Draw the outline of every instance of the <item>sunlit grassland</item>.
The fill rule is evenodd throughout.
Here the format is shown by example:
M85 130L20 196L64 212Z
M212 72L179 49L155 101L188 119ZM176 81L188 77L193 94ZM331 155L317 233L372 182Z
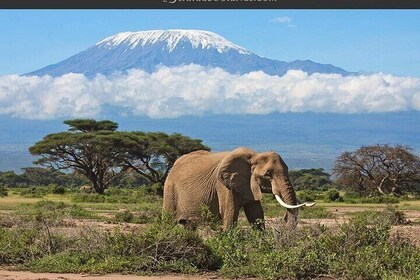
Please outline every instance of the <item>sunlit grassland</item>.
M63 202L67 204L75 204L90 212L101 215L112 215L123 209L128 211L141 213L146 212L151 214L158 215L162 206L162 198L157 196L142 200L141 197L137 203L103 202L75 202L73 199L74 195L77 195L77 191L60 195L56 194L47 194L41 197L28 197L22 196L18 191L10 190L8 196L4 197L0 197L0 212L12 212L21 213L31 205L43 200L58 202ZM310 207L303 208L300 212L300 218L305 219L316 219L335 218L334 212L336 208L348 208L350 212L357 209L364 210L381 210L385 208L387 204L357 203L355 204L343 202L329 202L317 199L314 207ZM284 208L280 207L272 195L265 195L262 202L266 218L283 217L285 212ZM400 210L420 210L420 200L404 200L394 205ZM242 212L240 219L246 219Z
M36 198L20 196L22 195L13 192L9 192L9 195L5 197L0 197L0 211L3 210L15 210L19 209L23 206L21 205L30 204L34 204L42 200L48 200L56 202L60 202L71 203L71 197L67 195L58 195L48 194L42 197L34 197Z

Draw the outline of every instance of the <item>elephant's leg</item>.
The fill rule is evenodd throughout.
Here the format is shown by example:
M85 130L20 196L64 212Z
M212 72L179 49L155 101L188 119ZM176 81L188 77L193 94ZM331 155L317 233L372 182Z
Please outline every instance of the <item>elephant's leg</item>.
M260 229L265 229L264 220L264 214L262 206L260 202L261 201L253 201L244 205L244 208L246 216L250 224L254 227Z
M240 196L236 193L227 189L225 186L221 185L219 189L218 187L217 193L219 208L219 214L222 220L223 226L223 230L226 230L231 227L235 225L238 221L239 211L242 207L244 202Z
M223 229L225 230L233 226L237 223L239 214L239 209L240 211L241 205L239 199L231 192L227 193L223 193L225 194L219 197L223 198L219 201L220 205L220 216L222 217L223 225Z
M205 189L206 185L195 184L197 185L183 185L182 187L178 185L176 186L177 194L176 192L177 197L176 210L177 215L176 217L178 222L184 226L189 229L196 229L203 216L205 209L208 209L211 213L217 217L218 215L219 206L216 192L211 191L211 189Z
M233 226L237 223L239 214L239 207L229 207L229 208L224 210L222 213L223 226L223 230L227 230L229 228Z

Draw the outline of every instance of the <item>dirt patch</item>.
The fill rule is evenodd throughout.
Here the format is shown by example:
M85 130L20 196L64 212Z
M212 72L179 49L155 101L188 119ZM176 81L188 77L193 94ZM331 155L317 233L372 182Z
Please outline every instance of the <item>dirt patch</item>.
M337 216L347 216L352 213L365 211L372 210L373 210L372 208L364 207L325 207L327 211L331 212L332 213ZM382 210L382 208L376 210L378 210L378 211Z
M404 213L407 219L408 220L414 222L420 222L420 211L412 210L403 210Z
M146 224L122 223L112 223L94 220L86 219L65 219L68 221L72 223L73 223L73 227L78 228L85 228L102 229L110 231L116 228L119 228L123 230L123 231L128 230L136 229L141 228L143 228L148 225Z
M383 206L379 206L379 207L375 209L366 207L326 207L327 210L335 215L340 218L341 217L346 218L350 217L352 213L360 212L365 211L382 211L384 207ZM416 223L416 222L420 222L420 211L416 210L399 210L402 211L405 215L405 216L408 221Z
M415 245L420 248L420 225L403 225L399 226L393 226L391 232L391 236L397 237L398 236L408 239Z
M95 230L110 232L118 228L122 232L132 232L144 228L148 225L146 224L120 223L111 223L105 222L86 219L78 220L80 219L65 219L65 226L54 227L51 229L57 233L68 235L77 235L84 231L88 229Z

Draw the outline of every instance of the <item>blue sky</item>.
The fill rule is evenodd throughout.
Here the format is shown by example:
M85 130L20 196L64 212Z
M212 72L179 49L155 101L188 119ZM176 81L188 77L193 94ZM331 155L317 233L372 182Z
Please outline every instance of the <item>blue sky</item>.
M350 71L357 71L382 72L396 75L420 77L420 10L1 10L0 15L0 75L9 74L22 74L62 60L87 48L107 36L124 31L135 31L155 29L202 29L216 32L231 41L265 57L287 61L298 59L310 59L317 62L330 63Z

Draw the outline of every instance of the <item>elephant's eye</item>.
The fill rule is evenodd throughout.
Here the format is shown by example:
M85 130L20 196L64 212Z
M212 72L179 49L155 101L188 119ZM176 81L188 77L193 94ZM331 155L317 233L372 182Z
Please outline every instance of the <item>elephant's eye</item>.
M267 179L271 178L272 174L272 171L271 170L267 170L264 174L263 177Z

